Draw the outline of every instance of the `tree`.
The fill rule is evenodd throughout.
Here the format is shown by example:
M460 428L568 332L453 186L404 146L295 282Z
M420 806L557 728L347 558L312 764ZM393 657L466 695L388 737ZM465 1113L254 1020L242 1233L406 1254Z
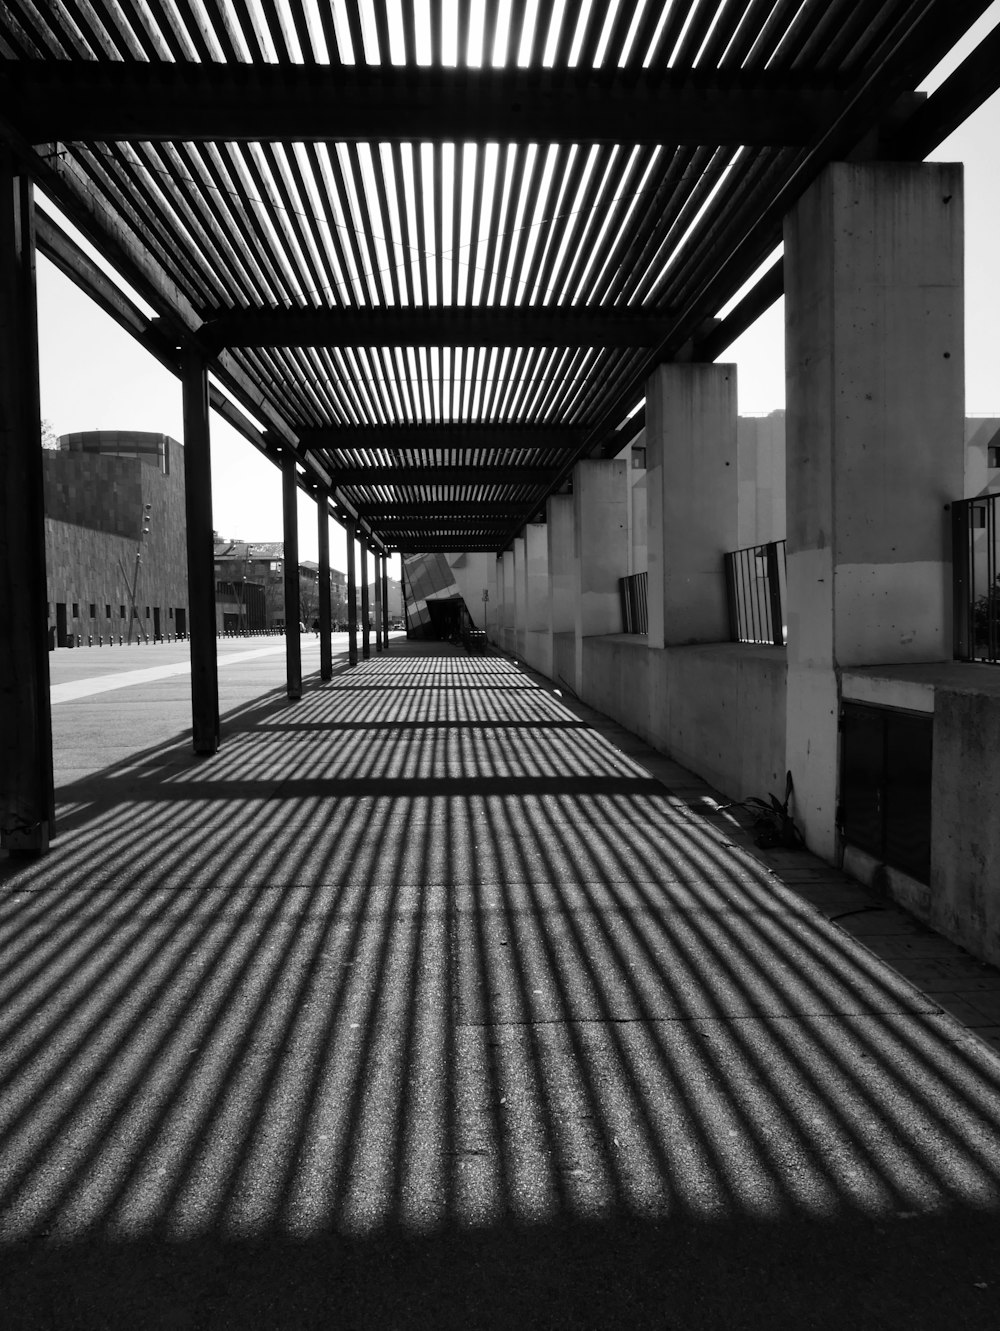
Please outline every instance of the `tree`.
M59 439L51 423L44 417L41 421L41 445L43 449L50 450L57 450L59 447Z

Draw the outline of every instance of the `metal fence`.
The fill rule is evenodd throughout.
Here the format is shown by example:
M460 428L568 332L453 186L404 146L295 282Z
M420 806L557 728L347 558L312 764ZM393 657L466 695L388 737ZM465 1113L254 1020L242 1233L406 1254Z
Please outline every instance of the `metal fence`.
M646 634L648 630L647 571L619 579L622 610L622 617L624 633Z
M961 660L1000 664L1000 545L998 541L998 520L1000 516L1000 495L991 495L953 502L951 506L953 539L954 617L954 658Z
M724 556L731 636L733 641L785 645L787 638L784 609L786 604L785 561L785 541L781 540L728 552Z

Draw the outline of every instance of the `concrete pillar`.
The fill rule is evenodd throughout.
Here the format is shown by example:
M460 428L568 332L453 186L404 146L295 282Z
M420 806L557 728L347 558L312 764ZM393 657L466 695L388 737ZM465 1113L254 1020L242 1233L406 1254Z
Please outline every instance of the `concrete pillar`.
M630 574L646 572L648 568L647 527L647 493L646 468L633 465L630 458L629 483L630 489Z
M345 523L347 566L347 589L349 641L349 666L356 666L358 659L358 613L356 563L356 521L349 518Z
M211 755L218 750L220 739L216 626L215 580L209 418L209 393L207 367L201 357L193 353L185 353L181 372L185 461L185 507L187 552L189 645L191 664L192 728L193 749L196 754Z
M671 364L658 367L646 385L646 453L649 644L653 646L726 641L730 636L723 554L738 547L737 417L736 367L731 365Z
M332 678L331 599L329 548L329 503L327 494L322 492L317 496L319 573L318 577L319 597L318 613L320 645L320 678L325 681Z
M548 569L548 536L546 525L542 523L533 523L526 526L524 534L525 555L524 600L525 643L524 648L525 658L532 667L550 677L552 662L549 600L550 596Z
M622 622L619 580L628 569L628 465L623 459L580 461L573 472L574 557L574 622L575 640L573 689L581 695L583 686L583 639L622 632Z
M282 458L283 530L283 545L286 666L287 696L290 700L299 700L302 695L301 640L300 626L301 618L297 522L297 465L294 455L286 450Z
M503 552L502 561L502 592L503 600L501 644L505 651L516 652L515 602L515 570L513 549Z
M558 495L549 497L546 507L546 525L549 586L549 602L548 609L551 665L550 676L557 683L572 687L575 674L575 627L576 545L574 535L574 503L572 495Z
M48 648L43 479L39 391L33 196L29 177L19 174L6 146L0 145L0 624L0 798L0 844L11 850L44 853L55 830Z
M785 222L787 411L788 613L787 761L796 787L796 814L811 847L826 858L835 856L840 670L848 666L939 661L951 658L950 543L945 503L962 495L964 418L962 167L950 164L832 164L805 194Z
M526 574L525 539L523 535L515 538L513 542L514 574L514 651L522 658L525 654L526 614Z

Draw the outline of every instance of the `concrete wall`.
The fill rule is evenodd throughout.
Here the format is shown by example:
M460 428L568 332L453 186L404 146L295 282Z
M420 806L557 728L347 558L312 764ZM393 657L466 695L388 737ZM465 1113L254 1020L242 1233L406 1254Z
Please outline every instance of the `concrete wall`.
M904 668L882 667L845 672L842 681L843 698L880 707L933 714L931 792L931 856L929 884L918 882L850 846L845 848L845 869L877 887L939 931L967 948L973 954L1000 965L1000 820L996 812L1000 805L1000 670L990 666L949 662Z
M951 164L834 163L804 194L785 220L787 433L788 763L796 784L798 814L808 846L828 861L837 855L839 671L856 665L943 661L951 656L951 551L945 506L963 487L964 348L963 343L962 168Z
M582 699L704 778L730 799L783 791L785 772L785 656L784 649L733 643L654 648L635 635L617 635L585 640Z
M1000 966L1000 723L1000 696L996 694L940 687L935 692L932 773L932 856L929 922L937 929L972 952ZM971 683L976 674L992 668L967 666Z
M765 416L739 416L737 424L738 506L738 549L785 538L786 531L785 498L785 411L780 409Z

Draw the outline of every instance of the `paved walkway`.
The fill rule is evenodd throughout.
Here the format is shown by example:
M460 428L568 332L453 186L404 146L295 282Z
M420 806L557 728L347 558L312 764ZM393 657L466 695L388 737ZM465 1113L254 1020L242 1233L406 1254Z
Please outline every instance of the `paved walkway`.
M322 686L313 674L301 703L285 702L281 657L248 656L223 670L224 750L200 761L188 753L186 681L178 674L64 702L55 713L61 835L44 861L0 862L0 1326L19 1327L993 1328L1000 1320L1000 1057L943 1008L933 980L940 941L805 855L762 855L701 783L507 660L397 647ZM952 950L965 993L996 996L995 974ZM319 663L304 641L306 676Z

